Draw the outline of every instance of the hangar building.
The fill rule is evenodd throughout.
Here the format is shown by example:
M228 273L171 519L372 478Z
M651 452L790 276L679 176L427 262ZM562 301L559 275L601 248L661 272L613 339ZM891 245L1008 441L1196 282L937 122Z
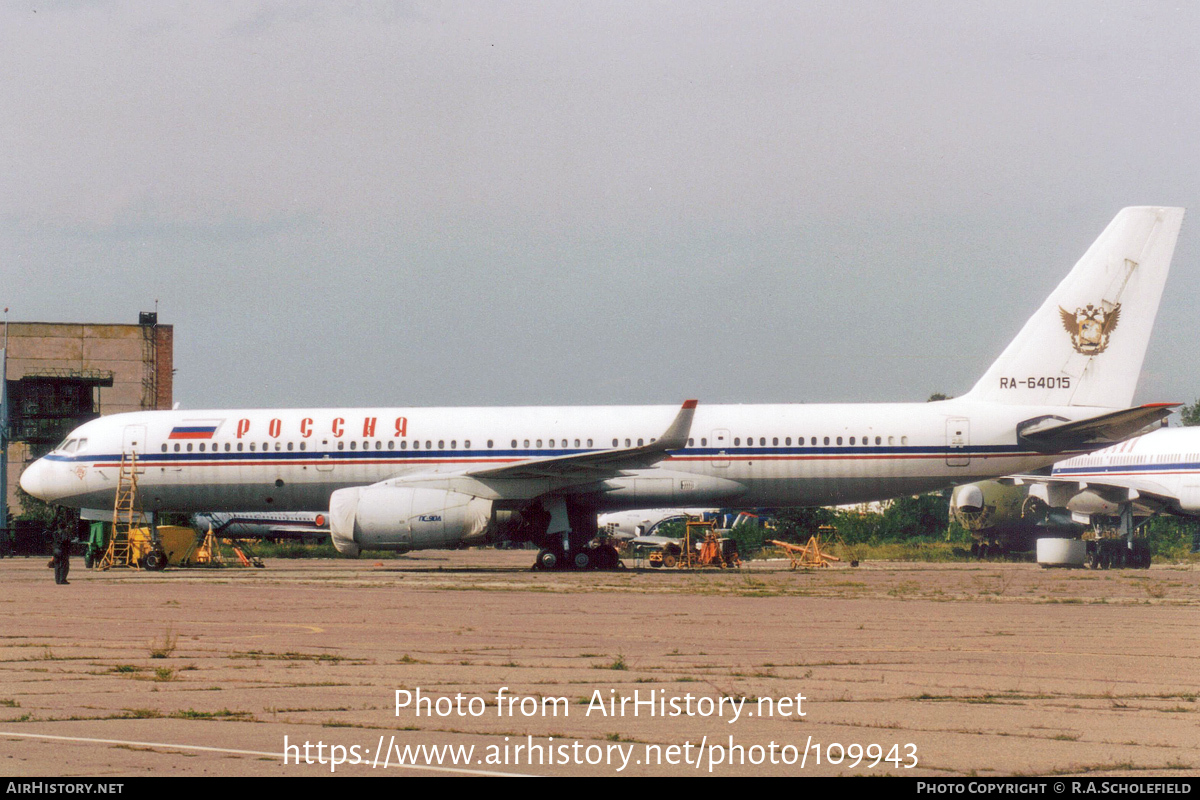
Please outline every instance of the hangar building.
M52 450L72 428L101 415L132 411L171 408L173 387L173 326L158 324L157 313L145 312L139 315L139 324L108 324L20 322L7 324L7 372L5 376L9 407L7 493L9 511L14 518L23 511L16 494L20 474L28 463Z

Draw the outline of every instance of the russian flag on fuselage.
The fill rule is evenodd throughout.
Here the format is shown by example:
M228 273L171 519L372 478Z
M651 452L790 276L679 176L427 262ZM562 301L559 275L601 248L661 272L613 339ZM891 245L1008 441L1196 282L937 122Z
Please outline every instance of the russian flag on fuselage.
M219 421L209 420L187 420L182 424L173 427L167 439L173 440L184 439L212 439L219 425Z

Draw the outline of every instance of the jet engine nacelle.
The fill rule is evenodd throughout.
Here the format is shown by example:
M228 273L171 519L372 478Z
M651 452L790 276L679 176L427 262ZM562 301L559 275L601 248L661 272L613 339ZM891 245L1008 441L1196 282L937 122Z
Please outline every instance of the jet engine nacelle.
M451 548L458 545L484 541L493 526L492 502L475 496L443 490L380 485L337 490L331 495L329 520L332 541L340 553L355 556L362 550L390 550L402 552L417 549Z
M1200 488L1194 487L1186 487L1181 491L1180 502L1180 507L1183 512L1196 514L1200 512Z
M957 486L950 497L950 517L969 531L982 531L999 526L1022 523L1022 504L1025 499L1025 491L1023 487L1010 486L990 480Z
M1068 510L1074 513L1085 515L1089 517L1095 515L1116 516L1121 514L1121 505L1108 499L1093 491L1083 490L1075 494L1065 505Z

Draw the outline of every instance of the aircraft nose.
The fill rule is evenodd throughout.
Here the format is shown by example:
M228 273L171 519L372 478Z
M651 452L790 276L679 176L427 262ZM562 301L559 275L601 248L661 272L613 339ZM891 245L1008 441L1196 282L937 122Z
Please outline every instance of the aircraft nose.
M29 494L42 500L49 501L46 476L46 465L43 459L39 459L25 468L20 477L19 482L22 489Z

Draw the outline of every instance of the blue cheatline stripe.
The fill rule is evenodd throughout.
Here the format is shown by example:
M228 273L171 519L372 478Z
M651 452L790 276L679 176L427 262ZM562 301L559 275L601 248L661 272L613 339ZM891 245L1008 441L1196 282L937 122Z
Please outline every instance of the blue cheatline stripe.
M1055 468L1052 473L1053 477L1065 476L1076 477L1099 476L1115 474L1134 473L1141 475L1193 472L1200 471L1200 462L1180 462L1168 464L1116 465L1101 465L1082 467Z
M592 449L414 450L364 450L311 451L283 450L144 453L138 455L139 464L146 466L184 465L225 466L290 463L312 465L379 463L491 463L567 456L608 450ZM688 448L668 452L666 460L705 462L715 460L838 460L850 458L879 459L930 458L966 458L971 457L1045 455L1016 445L984 445L953 449L942 446L928 446L748 448ZM69 463L119 463L121 454L87 455L52 454L46 456L47 460Z

